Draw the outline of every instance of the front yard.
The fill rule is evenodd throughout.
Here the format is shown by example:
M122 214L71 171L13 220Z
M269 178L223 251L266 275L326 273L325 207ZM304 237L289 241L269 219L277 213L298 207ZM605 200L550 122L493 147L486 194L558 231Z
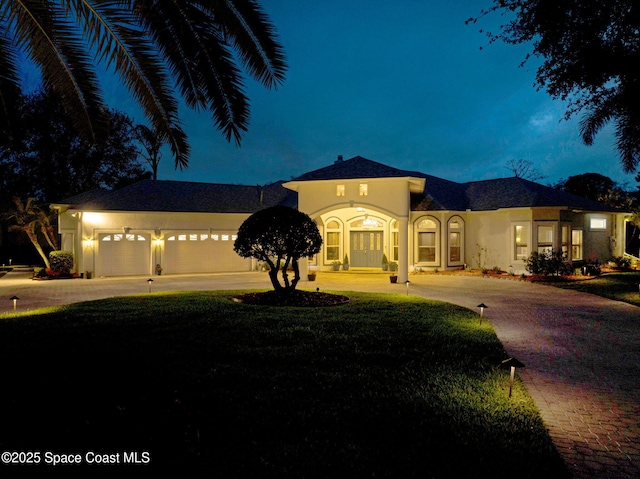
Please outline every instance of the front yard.
M498 367L506 355L489 322L479 323L477 313L452 305L404 295L349 293L350 304L323 308L253 306L231 301L238 292L220 291L145 295L76 304L40 314L26 314L0 320L0 362L3 366L3 392L0 396L0 444L4 450L87 454L87 450L108 455L125 451L149 452L150 463L129 466L139 475L178 473L181 477L270 478L384 477L389 478L567 478L566 472L530 396L517 379L511 399L508 395L508 372ZM5 478L42 472L48 477L57 472L65 477L78 472L94 477L101 471L115 478L125 465L39 466L0 465Z

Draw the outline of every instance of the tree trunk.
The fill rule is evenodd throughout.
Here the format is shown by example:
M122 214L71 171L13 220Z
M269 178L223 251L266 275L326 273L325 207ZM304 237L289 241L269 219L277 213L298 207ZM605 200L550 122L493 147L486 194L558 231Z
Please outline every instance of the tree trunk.
M50 263L48 258L38 241L37 234L27 227L25 227L24 230L37 251L43 260L45 264L46 268L50 268Z

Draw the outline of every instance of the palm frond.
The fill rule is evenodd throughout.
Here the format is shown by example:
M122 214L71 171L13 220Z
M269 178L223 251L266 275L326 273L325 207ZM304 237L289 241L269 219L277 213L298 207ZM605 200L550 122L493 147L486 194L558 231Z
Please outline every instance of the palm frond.
M40 68L44 83L55 91L60 96L65 108L75 120L75 126L85 138L94 139L99 135L104 105L99 91L98 80L91 61L83 47L83 41L74 24L67 16L64 2L49 2L41 0L8 0L10 5L5 19L12 28L14 42L17 48L23 50Z
M19 81L18 64L17 54L8 40L8 33L5 28L4 24L0 21L0 145L5 145L5 148L9 148L14 139L14 128L12 120L18 117L19 104L21 89Z
M219 0L217 1L199 1L200 7L215 17L229 42L233 44L235 50L250 74L268 88L275 88L284 81L286 70L286 61L283 49L277 40L277 32L258 3L253 0Z

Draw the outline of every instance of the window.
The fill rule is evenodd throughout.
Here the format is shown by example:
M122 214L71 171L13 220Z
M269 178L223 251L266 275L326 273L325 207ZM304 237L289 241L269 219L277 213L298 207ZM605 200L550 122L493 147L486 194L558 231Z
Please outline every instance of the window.
M337 185L336 191L336 195L339 196L345 196L345 185L343 184L339 184L341 185Z
M359 195L362 196L367 196L368 194L368 185L365 183L361 183L359 186Z
M436 254L436 232L420 232L418 235L419 242L418 243L418 262L435 262Z
M538 225L537 230L537 243L538 253L549 253L553 252L553 233L554 229L552 225Z
M517 224L513 226L513 240L514 248L513 252L515 260L526 260L529 255L529 224Z
M417 263L437 263L438 259L438 245L439 225L434 218L424 218L417 224Z
M593 230L606 230L607 225L606 218L603 218L594 217L590 218L590 229Z
M449 220L448 226L449 230L448 237L448 243L449 253L448 260L450 264L462 263L463 259L463 222L461 218L457 217L454 217Z
M583 260L583 231L579 229L573 229L571 239L572 245L572 260Z
M398 242L398 225L399 225L398 221L393 221L391 227L392 249L392 261L397 262L399 257Z
M562 228L561 245L561 249L564 257L568 259L569 249L569 233L570 229L568 225L563 225Z
M328 262L341 260L340 252L341 238L341 224L335 220L327 222L326 241L326 245L325 249L326 259Z

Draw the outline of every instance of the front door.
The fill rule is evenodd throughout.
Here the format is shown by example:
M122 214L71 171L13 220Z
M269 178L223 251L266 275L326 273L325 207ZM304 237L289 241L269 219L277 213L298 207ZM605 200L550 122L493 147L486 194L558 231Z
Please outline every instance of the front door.
M354 267L380 267L382 263L383 245L383 231L352 231L350 235L351 245L350 265Z

